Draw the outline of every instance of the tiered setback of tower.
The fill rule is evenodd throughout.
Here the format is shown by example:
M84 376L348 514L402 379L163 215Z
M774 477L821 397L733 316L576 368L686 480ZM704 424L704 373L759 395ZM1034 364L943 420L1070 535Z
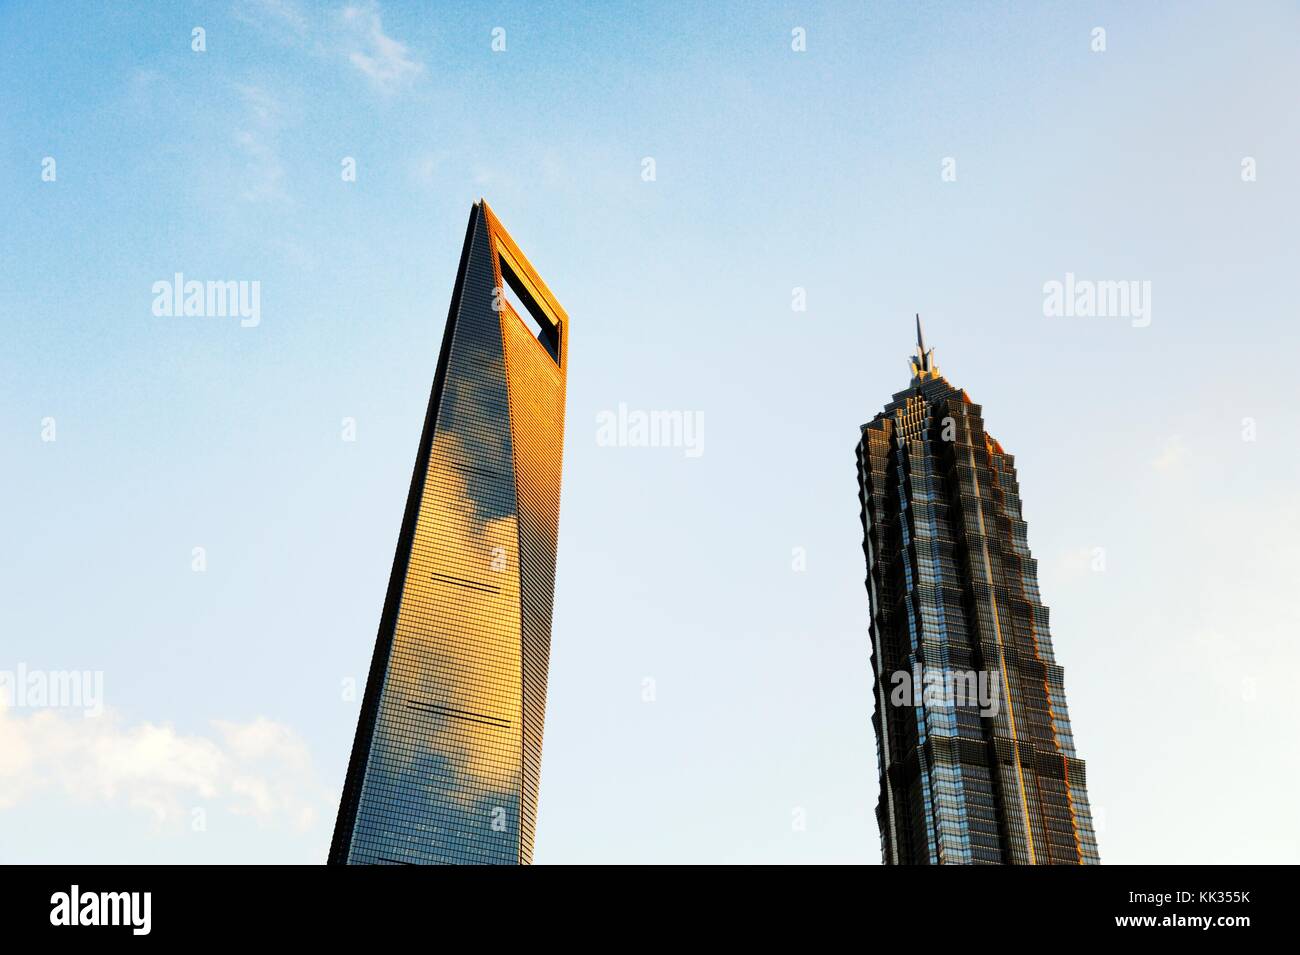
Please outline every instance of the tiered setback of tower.
M918 317L918 344L911 383L862 429L857 458L870 605L875 727L881 791L877 812L886 864L1012 863L1017 864L1086 864L1099 862L1082 762L1075 753L1061 671L1054 657L1048 623L1026 537L1014 461L985 430L980 407L943 378L924 342ZM899 675L970 673L981 673L993 683L994 708L969 699L898 697Z

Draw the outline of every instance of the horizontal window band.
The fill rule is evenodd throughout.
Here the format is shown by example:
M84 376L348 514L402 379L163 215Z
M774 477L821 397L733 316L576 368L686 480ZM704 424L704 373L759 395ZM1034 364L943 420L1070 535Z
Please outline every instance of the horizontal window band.
M415 709L435 715L472 722L476 722L507 729L511 725L510 721L488 715L416 700L411 700L406 703L407 708Z
M430 577L435 581L445 583L487 593L500 593L500 587L454 576L435 572Z

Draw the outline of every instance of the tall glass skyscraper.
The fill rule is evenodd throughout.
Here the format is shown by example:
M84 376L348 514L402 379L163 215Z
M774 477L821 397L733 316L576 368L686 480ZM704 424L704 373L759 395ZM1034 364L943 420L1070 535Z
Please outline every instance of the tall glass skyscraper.
M875 732L881 789L877 812L885 864L1086 864L1099 862L1082 762L1075 752L1060 666L1054 657L1046 610L1039 596L1035 562L1029 551L1013 457L986 433L980 406L942 376L925 344L919 317L911 383L862 429L857 457L871 621Z
M329 857L330 863L470 863L525 864L531 862L540 769L555 571L568 340L568 316L483 200L471 211Z

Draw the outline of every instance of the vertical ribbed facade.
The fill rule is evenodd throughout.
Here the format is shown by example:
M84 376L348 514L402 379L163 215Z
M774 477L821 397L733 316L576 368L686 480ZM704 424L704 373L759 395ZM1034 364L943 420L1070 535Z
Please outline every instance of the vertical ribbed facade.
M881 789L877 810L885 864L1085 864L1099 861L1085 785L1084 765L1075 752L1060 667L1056 662L1022 516L1014 460L985 430L980 407L941 377L921 339L918 319L918 350L911 383L863 428L856 455L870 606L875 728ZM986 685L986 695L916 690L937 674L945 687Z
M330 853L330 863L531 863L541 756L557 541L568 328L567 316L484 201L471 212L453 295ZM535 336L503 291L508 286L539 329Z

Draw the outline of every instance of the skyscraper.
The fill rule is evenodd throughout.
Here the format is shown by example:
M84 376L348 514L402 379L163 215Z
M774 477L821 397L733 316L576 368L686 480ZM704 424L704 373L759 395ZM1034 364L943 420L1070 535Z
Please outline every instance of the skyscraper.
M1064 694L1062 669L1056 662L1022 516L1014 459L985 430L980 406L942 376L925 344L919 317L911 383L862 429L857 456L871 622L875 730L881 789L877 812L885 864L1086 864L1099 862L1082 762L1076 755Z
M341 802L329 858L330 863L473 863L526 864L531 862L539 781L555 572L568 336L568 316L486 204L480 200L471 211Z

